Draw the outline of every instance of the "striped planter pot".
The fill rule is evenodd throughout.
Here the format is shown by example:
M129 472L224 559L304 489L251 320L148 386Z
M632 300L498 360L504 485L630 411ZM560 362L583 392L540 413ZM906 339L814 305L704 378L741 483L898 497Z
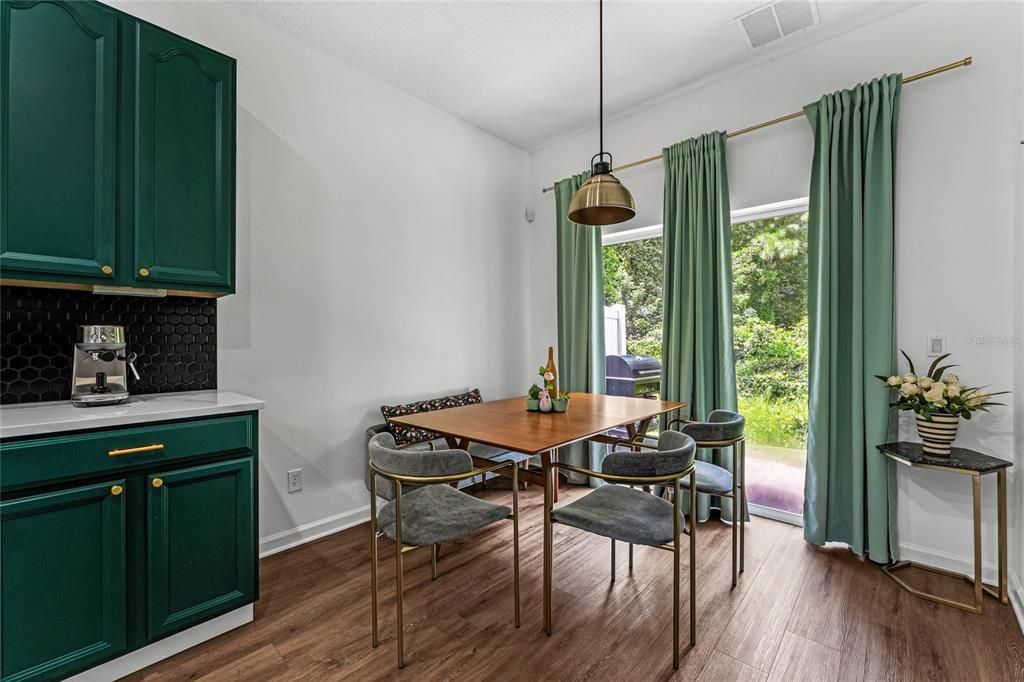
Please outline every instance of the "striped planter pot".
M923 443L923 450L926 455L938 457L949 457L952 444L956 437L960 419L958 415L940 414L933 414L930 420L917 416L917 427L919 435Z

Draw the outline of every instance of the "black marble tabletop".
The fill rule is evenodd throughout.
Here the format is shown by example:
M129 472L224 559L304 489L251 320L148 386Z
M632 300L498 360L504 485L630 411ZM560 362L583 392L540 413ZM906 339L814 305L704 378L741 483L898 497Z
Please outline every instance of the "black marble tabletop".
M880 452L892 458L897 459L912 465L936 465L949 468L981 473L991 473L1012 466L1012 462L964 448L952 447L949 457L938 457L925 454L921 443L911 442L895 442L876 446Z

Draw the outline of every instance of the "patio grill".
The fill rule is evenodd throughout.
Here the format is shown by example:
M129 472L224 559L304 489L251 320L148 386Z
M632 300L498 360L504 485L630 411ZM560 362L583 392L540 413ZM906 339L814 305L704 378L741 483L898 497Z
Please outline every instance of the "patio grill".
M646 355L625 354L623 355L607 355L606 360L606 393L610 395L632 397L653 398L655 394L659 393L662 369L660 362L656 359Z

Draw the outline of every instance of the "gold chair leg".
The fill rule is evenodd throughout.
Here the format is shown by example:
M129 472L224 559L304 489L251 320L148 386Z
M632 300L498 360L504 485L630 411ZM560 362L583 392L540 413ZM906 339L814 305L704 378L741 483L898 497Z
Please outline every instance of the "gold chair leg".
M690 477L690 533L689 537L690 551L689 583L690 595L690 646L696 646L696 546L697 506L696 476L694 472Z
M398 668L404 668L404 651L403 582L403 560L401 526L401 485L398 481L394 483L395 495L395 575L396 584L397 646Z
M371 613L372 635L372 646L376 648L379 644L378 627L378 572L377 568L378 558L376 503L376 474L371 472L370 478L371 482L371 516L370 523L371 545L370 549L371 557Z
M520 628L520 589L519 566L519 516L518 493L518 465L513 465L512 469L513 525L513 558L514 568L513 572L514 594L514 606L515 614L514 623L516 628Z
M543 574L544 582L544 625L546 634L551 637L552 631L552 545L552 522L551 518L552 504L552 484L551 480L552 470L550 466L546 466L543 471L544 479L544 568Z
M438 545L434 543L431 547L431 555L432 581L436 581L438 577L437 567L438 551Z
M681 532L680 523L680 478L675 478L674 483L673 524L673 595L672 599L673 609L673 669L678 670L679 666L679 621L680 617L679 610L680 586L680 536ZM696 478L694 473L690 478Z
M731 537L732 543L732 578L731 587L735 588L737 584L737 575L738 567L737 558L738 524L743 514L742 509L739 504L739 498L737 493L738 457L738 446L734 444L732 450L732 490L731 503L733 507L732 514L732 533Z
M739 490L740 496L740 513L739 517L740 521L739 536L739 573L744 572L744 566L745 550L744 546L745 524L745 519L747 503L745 473L745 438L739 442L740 450L740 486Z

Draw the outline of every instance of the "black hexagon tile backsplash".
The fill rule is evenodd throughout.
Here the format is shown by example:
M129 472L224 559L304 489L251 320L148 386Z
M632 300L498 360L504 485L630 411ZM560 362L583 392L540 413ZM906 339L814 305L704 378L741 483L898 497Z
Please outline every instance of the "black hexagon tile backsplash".
M216 302L211 299L187 297L148 298L114 295L97 295L90 292L3 286L0 293L0 405L69 399L73 350L79 324L120 324L126 328L128 350L138 353L136 364L141 380L129 379L129 390L133 395L193 390L216 389L217 382Z

